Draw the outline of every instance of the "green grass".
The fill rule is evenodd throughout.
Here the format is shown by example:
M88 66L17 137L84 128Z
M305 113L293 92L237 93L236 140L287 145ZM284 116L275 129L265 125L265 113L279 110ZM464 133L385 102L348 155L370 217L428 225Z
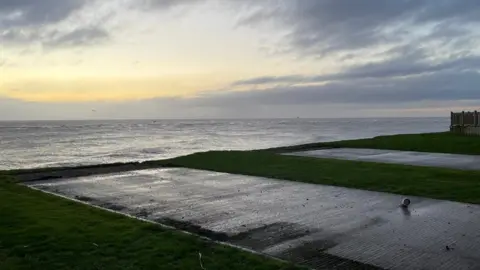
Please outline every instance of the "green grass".
M55 172L61 175L73 168L62 167L0 172L0 269L196 269L200 269L198 253L202 253L204 267L209 270L216 269L297 269L279 262L178 232L56 197L15 184L1 173L14 175ZM434 168L289 156L283 156L275 153L307 150L328 147L368 148L480 155L480 137L467 136L451 133L433 133L387 136L365 139L291 146L257 151L220 151L195 154L163 161L152 161L141 165L133 163L87 166L81 169L92 171L120 166L131 166L135 168L167 166L177 166L240 174L259 176L302 182L331 185L480 204L480 171L468 171Z
M206 269L295 269L279 262L178 232L56 197L15 184L1 173L15 175L38 173L68 174L71 169L62 167L0 172L0 269L197 269L201 269L198 257L200 251ZM195 154L162 161L152 161L141 165L133 163L87 166L81 169L92 172L120 166L130 166L134 168L150 168L162 166L177 166L319 184L331 185L480 204L480 171L468 171L400 165L278 155L279 152L298 151L330 147L368 148L480 155L480 137L467 136L451 133L433 133L387 136L365 139L302 145L255 151L217 151Z
M480 171L468 171L401 165L360 162L279 155L274 153L258 151L215 151L211 152L201 153L172 159L165 162L171 165L216 171L274 178L311 183L341 186L369 190L427 197L448 200L480 204Z
M198 255L201 251L205 268L209 270L216 269L242 270L247 269L296 269L279 262L232 248L212 243L194 236L162 228L156 225L143 222L39 192L13 183L0 175L0 270L13 269L126 269L201 269Z
M266 151L275 152L287 152L300 151L330 147L368 148L426 152L450 153L459 154L465 154L480 155L480 136L472 136L455 133L444 132L442 133L408 134L402 135L381 136L373 138L321 143L315 143L276 148L268 149Z

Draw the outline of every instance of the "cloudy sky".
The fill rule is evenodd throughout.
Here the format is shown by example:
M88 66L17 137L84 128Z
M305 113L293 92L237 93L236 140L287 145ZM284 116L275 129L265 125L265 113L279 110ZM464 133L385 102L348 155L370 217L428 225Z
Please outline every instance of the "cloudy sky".
M153 118L230 118L420 116L446 116L452 110L480 109L480 1L472 0L166 0L0 0L0 120L58 119Z

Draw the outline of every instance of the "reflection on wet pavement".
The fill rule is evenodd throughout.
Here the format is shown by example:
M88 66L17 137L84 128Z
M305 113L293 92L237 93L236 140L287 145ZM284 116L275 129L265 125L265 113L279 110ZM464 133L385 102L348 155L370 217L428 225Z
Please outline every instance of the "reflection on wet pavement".
M328 158L347 160L365 161L372 162L389 163L410 165L436 167L440 167L456 169L473 170L480 170L480 156L470 155L449 154L437 153L430 153L406 151L352 148L334 148L328 149L315 150L291 153L285 155L305 156L309 157Z
M166 169L144 170L107 175L33 182L27 184L32 187L60 194L92 204L150 220L156 221L218 240L227 242L316 268L350 269L368 267L357 262L389 269L480 269L480 206L414 197L408 210L399 207L403 196L337 187L274 180L263 178L178 168ZM445 246L453 247L446 251Z

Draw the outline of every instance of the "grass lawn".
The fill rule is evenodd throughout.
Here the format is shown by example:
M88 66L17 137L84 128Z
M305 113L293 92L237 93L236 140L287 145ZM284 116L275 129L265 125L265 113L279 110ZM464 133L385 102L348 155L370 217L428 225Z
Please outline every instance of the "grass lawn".
M266 177L311 183L340 186L377 191L419 196L463 202L480 204L480 171L468 171L390 164L373 163L291 156L286 156L260 151L214 151L203 153L199 153L164 161L169 165L186 167L224 172Z
M202 253L204 267L209 270L216 269L242 270L247 269L297 269L279 262L204 240L197 237L162 228L156 225L143 222L39 192L10 182L6 177L0 175L0 269L39 269L43 270L56 269L201 269L198 252Z
M253 151L216 151L194 154L167 160L120 164L105 164L74 169L70 168L48 168L0 172L0 269L197 269L201 269L198 255L200 251L205 269L298 269L280 262L214 243L200 238L164 228L39 192L14 183L6 174L18 175L35 173L41 176L68 176L81 175L166 166L176 166L289 180L310 183L331 185L480 204L480 171L470 171L363 162L278 155L279 152L298 151L329 147L351 147L466 154L480 154L480 138L449 133L383 136L375 138L324 143L319 143Z
M279 152L285 152L302 151L327 147L369 148L378 149L401 150L410 151L431 152L446 153L465 154L480 155L480 136L472 136L446 132L441 133L409 134L401 135L381 136L369 139L350 140L324 143L316 143L292 146L268 149L266 151Z

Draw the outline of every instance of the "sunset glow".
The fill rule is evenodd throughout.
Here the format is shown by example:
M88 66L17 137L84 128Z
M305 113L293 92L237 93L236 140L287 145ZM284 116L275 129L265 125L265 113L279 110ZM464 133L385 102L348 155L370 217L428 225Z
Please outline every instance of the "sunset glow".
M32 0L0 4L0 104L16 110L10 113L25 119L37 114L32 107L39 108L48 103L92 106L91 102L105 102L108 106L155 99L173 115L189 118L181 104L169 102L171 98L205 113L202 108L219 113L225 108L240 106L253 111L266 106L282 115L293 107L305 107L297 113L309 117L322 116L325 107L337 107L356 116L373 108L402 114L417 110L414 104L423 101L427 106L420 106L418 111L427 115L440 115L449 109L442 104L448 99L454 108L480 100L480 92L471 87L479 83L479 21L472 15L467 3L422 1L416 4L369 1L359 6L348 1L286 1L280 0L250 1L188 0L170 1L125 0L121 1L73 0L41 2ZM66 116L73 118L88 117L66 112ZM21 108L25 102L30 104L29 111ZM117 116L105 113L106 119Z

